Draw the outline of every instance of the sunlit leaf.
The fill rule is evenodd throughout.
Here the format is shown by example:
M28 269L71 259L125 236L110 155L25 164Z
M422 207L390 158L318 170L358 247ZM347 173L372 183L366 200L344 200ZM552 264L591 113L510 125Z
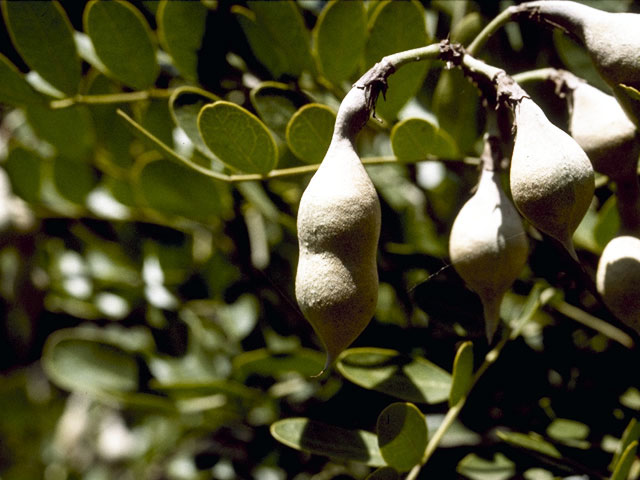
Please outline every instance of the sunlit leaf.
M449 398L449 406L455 406L461 398L467 395L473 383L473 342L467 341L460 346L456 354L453 368L451 392Z
M57 89L64 93L71 95L77 93L81 78L81 63L74 43L72 26L66 14L58 1L6 1L2 2L3 15L13 42L21 56L30 68L38 72L40 76Z
M281 82L268 82L262 82L251 90L250 95L252 104L262 121L278 136L283 140L285 139L285 131L292 116L296 111L307 102L306 96L290 88Z
M634 441L628 445L620 457L614 470L610 480L627 480L630 471L633 464L636 459L636 454L638 447L638 441Z
M256 374L269 377L276 377L281 374L289 372L296 372L306 377L310 377L316 374L323 369L325 361L323 355L316 351L308 349L298 349L294 351L286 353L275 353L271 352L267 349L257 349L259 350L247 351L233 358L233 368L235 372L243 378L249 375Z
M498 431L497 434L502 440L518 447L538 452L553 458L561 458L562 456L555 446L548 442L538 435L534 433L525 434L517 432Z
M249 173L267 173L275 167L277 159L277 150L275 141L266 126L256 117L245 109L230 102L219 101L203 108L198 117L198 125L202 138L209 149L226 164L233 169Z
M325 424L305 418L289 418L272 423L270 431L273 437L280 442L295 449L343 460L352 460L372 466L384 466L385 464L378 447L376 434L360 430L348 430L343 428Z
M625 429L613 457L611 464L609 466L610 470L613 470L620 461L622 455L632 443L640 439L640 423L634 418L632 418Z
M425 119L415 118L410 118L397 123L393 128L391 134L391 142L394 153L400 161L406 161L408 162L422 160L430 156L449 158L455 157L459 155L455 142L448 133Z
M506 480L512 478L515 472L515 464L501 453L498 453L493 456L493 460L488 460L472 453L464 457L458 464L456 471L459 473L472 480Z
M306 163L311 164L320 163L324 157L331 141L336 115L331 109L321 104L313 103L304 106L297 111L291 118L287 126L286 133L287 142L292 152L300 159Z
M584 440L589 434L589 427L583 423L568 419L557 418L547 427L546 432L548 436L555 440Z
M417 357L409 357L393 350L372 348L355 348L347 350L340 355L337 364L337 368L344 377L361 387L378 391L408 401L418 403L438 403L448 399L451 387L451 376L444 370L425 359Z
M378 438L378 443L382 456L387 464L402 472L407 471L420 462L424 454L427 443L427 427L425 418L415 405L408 403L393 403L384 409L378 417L376 427Z
M141 90L152 86L158 74L158 67L150 28L142 14L132 4L120 0L106 1L93 0L86 6L84 14L84 30L92 40L96 53L109 72L106 72L130 87Z

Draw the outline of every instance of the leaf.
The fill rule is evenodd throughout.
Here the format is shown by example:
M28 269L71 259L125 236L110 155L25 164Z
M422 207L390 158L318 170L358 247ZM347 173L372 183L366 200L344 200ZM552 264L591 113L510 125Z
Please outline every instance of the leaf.
M617 448L615 452L611 463L609 466L609 470L614 470L615 466L619 463L622 455L627 449L630 444L637 441L640 437L640 423L635 419L637 418L632 418L627 426L624 431L620 441Z
M64 93L70 95L77 94L82 75L80 58L76 50L71 24L64 10L58 1L6 1L2 2L3 15L13 43L27 65L54 87Z
M461 398L465 397L468 393L473 384L473 342L467 341L460 346L456 354L453 367L451 391L449 398L449 406L451 407L457 404Z
M599 74L593 64L589 55L584 47L579 43L571 38L560 30L556 29L553 33L553 42L558 55L561 60L569 70L579 77L585 79L591 85L598 88L602 91L609 91L609 87Z
M250 173L267 173L275 167L277 160L277 150L275 141L267 128L257 117L238 105L225 101L219 101L203 108L198 117L198 126L201 135L208 148L227 165L232 169Z
M634 462L636 458L636 454L638 447L638 441L634 441L628 445L620 457L619 461L618 461L610 480L627 480L629 473Z
M424 358L407 356L393 350L372 348L356 348L347 350L340 355L337 364L338 371L350 381L364 388L378 391L408 401L418 403L438 403L448 399L451 387L451 377L447 372Z
M306 163L311 164L315 164L322 161L330 144L335 123L336 115L330 108L322 104L312 103L304 106L297 111L290 119L286 129L286 135L287 143L292 152L300 159Z
M601 252L609 241L613 239L616 236L620 226L620 218L617 206L617 197L614 195L607 199L598 212L597 215L596 223L592 230L594 239L596 242Z
M56 189L63 197L72 202L78 204L84 204L87 196L98 183L98 178L92 166L84 161L72 160L62 157L56 157L53 163L53 178Z
M471 446L480 444L482 440L481 436L465 427L457 418L446 430L439 443L439 448L449 448L463 446ZM428 431L435 431L439 429L445 418L445 413L441 414L430 414L426 415L427 425Z
M587 438L589 434L589 427L583 423L568 419L557 418L547 427L546 432L551 439L562 441L567 440L583 440Z
M155 48L152 41L150 28L142 14L132 4L119 0L91 0L85 9L83 18L84 30L91 39L96 53L100 60L108 70L106 73L130 87L141 90L151 87L154 83L159 71L155 54Z
M518 447L534 451L548 456L554 458L562 458L562 456L555 446L548 442L538 435L532 432L528 434L525 434L517 432L498 431L497 434L499 438L506 442Z
M515 464L501 453L498 453L493 456L493 460L487 460L472 453L464 457L457 465L456 471L472 480L506 480L511 478L515 473Z
M364 3L341 0L331 0L324 7L319 16L313 32L315 49L320 71L328 80L337 85L351 77L356 70L362 57L367 37L367 20Z
M180 164L167 160L159 160L147 163L140 172L137 178L139 189L147 205L163 214L178 215L203 221L220 215L226 203L224 186Z
M372 466L384 466L385 462L382 457L377 444L377 437L372 433L360 430L350 430L325 424L305 418L289 418L272 423L270 430L273 437L280 442L295 449L342 460L352 460Z
M198 77L198 51L201 47L208 10L200 1L176 1L162 0L159 5L156 17L159 39L162 46L172 58L174 64L184 77L197 83Z
M425 22L425 11L421 4L414 0L398 2L385 1L379 3L369 21L369 36L365 50L365 62L366 68L370 68L386 55L426 45L428 40ZM389 88L386 94L386 101L381 95L376 106L376 113L388 121L394 120L398 112L410 98L414 97L424 80L428 67L428 62L421 61L406 65L389 78Z
M377 469L369 475L367 476L365 480L402 480L399 474L394 468L390 467L382 467Z
M278 136L283 140L285 139L285 132L289 121L296 110L308 102L306 96L290 88L285 84L277 82L262 82L251 90L250 94L251 102L262 121Z
M471 153L483 127L479 121L480 103L480 98L476 87L467 80L459 69L442 70L435 88L433 96L432 109L438 119L440 127L450 135L456 143L459 151L464 154Z
M176 125L182 129L194 145L197 150L213 161L221 163L219 159L211 152L204 142L198 129L197 120L200 110L206 105L219 100L219 97L206 91L196 87L184 86L176 89L172 94L169 100L169 105L171 114Z
M28 83L23 76L17 69L4 55L0 54L0 103L7 103L15 106L32 103L42 103L42 98Z
M21 147L17 147L10 150L9 154L3 165L8 174L11 185L12 191L24 200L30 203L36 203L40 198L40 190L42 178L42 169L43 159L34 152Z
M154 99L137 106L139 107L136 111L138 120L143 127L164 143L170 146L174 144L173 132L174 128L174 122L169 109L168 102L161 99Z
M448 133L425 119L417 118L411 118L402 121L394 125L391 134L391 143L394 153L400 161L409 162L423 160L431 156L450 158L459 156L455 142Z
M425 418L418 408L410 403L393 403L384 409L377 418L377 427L378 443L382 456L388 465L401 472L407 471L420 462L425 452L427 441L427 426Z
M306 377L310 377L316 374L323 369L325 360L323 355L313 350L300 348L292 352L284 353L276 353L272 352L267 349L261 349L245 352L233 358L233 369L240 377L245 378L250 375L259 375L267 377L276 377L282 374L290 372L296 372Z

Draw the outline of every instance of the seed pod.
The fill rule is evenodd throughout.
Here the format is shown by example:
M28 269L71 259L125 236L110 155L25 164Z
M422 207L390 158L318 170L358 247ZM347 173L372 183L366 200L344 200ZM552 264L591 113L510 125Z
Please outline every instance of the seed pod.
M485 165L481 173L479 184L475 193L465 204L458 214L453 224L449 241L449 253L453 266L469 287L479 295L483 305L486 335L490 343L498 326L500 305L505 293L511 286L525 265L528 254L528 244L519 214L501 188L497 172L491 170Z
M521 12L536 13L530 16L564 28L580 40L588 52L594 65L602 77L611 87L627 113L636 125L640 125L640 108L638 103L633 101L618 84L624 84L640 91L640 15L631 13L612 13L599 10L573 1L544 0L546 1L535 1L520 5Z
M366 106L364 90L353 87L340 106L331 143L321 164L303 194L300 202L297 223L300 254L295 283L296 297L302 311L324 344L327 354L327 366L333 363L340 352L349 346L368 324L375 311L378 293L378 279L376 261L376 252L380 229L380 205L376 191L355 150L354 137L368 119L369 111Z
M510 179L511 192L515 205L522 214L532 225L560 242L567 250L573 258L577 260L571 237L589 207L594 191L594 172L588 157L573 138L550 122L542 111L530 98L523 97L515 107L515 118L516 134L511 162Z
M640 239L630 236L620 236L611 240L606 246L600 258L596 275L596 286L604 302L613 314L623 322L640 333L640 295L638 295L638 286L640 282Z

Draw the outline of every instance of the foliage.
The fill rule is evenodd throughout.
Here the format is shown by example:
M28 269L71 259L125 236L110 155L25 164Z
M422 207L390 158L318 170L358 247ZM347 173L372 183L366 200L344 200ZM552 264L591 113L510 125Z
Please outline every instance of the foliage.
M497 2L449 1L189 1L52 1L42 2L3 1L0 34L0 307L3 319L0 340L0 476L3 480L28 478L309 479L380 479L413 478L538 479L584 475L594 478L637 478L640 398L637 335L620 325L594 296L589 284L600 254L619 227L614 184L599 175L595 199L573 238L582 266L578 266L558 245L529 228L531 251L527 267L503 301L498 339L487 345L479 301L448 264L447 241L454 218L476 183L486 117L478 89L439 60L408 64L389 78L389 88L358 140L358 150L382 200L382 233L378 251L379 299L374 320L328 374L314 377L323 367L320 343L294 303L293 282L297 261L296 216L300 195L328 147L339 102L357 78L386 55L450 38L468 44L498 11ZM511 74L548 66L566 68L604 89L583 48L564 35L526 23L512 23L492 37L481 57ZM555 124L566 130L567 104L544 82L526 88ZM598 2L600 8L627 10L631 2Z

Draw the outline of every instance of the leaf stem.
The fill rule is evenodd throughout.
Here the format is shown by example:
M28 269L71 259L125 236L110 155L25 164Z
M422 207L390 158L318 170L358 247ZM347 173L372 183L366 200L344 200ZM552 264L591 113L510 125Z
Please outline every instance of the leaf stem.
M509 6L499 14L488 24L485 27L475 38L472 42L466 49L466 53L470 55L476 55L479 50L483 47L491 36L499 29L507 23L512 20L513 16L520 12L522 9L517 6Z
M74 96L66 98L51 101L49 106L53 109L63 109L78 104L112 104L127 103L145 100L151 98L167 98L173 93L173 89L151 89L132 92L124 92L109 94L86 95L78 94Z

